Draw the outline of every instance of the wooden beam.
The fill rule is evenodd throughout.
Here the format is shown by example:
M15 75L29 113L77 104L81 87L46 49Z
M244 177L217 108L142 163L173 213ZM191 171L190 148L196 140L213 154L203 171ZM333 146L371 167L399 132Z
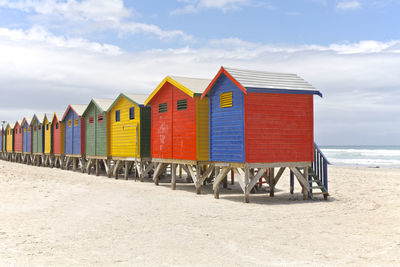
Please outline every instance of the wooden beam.
M125 180L128 180L129 168L130 165L129 161L125 160L124 165L124 174Z
M309 184L305 177L303 175L298 168L295 167L291 167L290 169L294 174L299 182L303 189L305 189L307 193L310 191Z
M159 174L160 176L161 172L165 170L165 168L169 165L165 163L158 163L158 164L154 173L153 178L155 185L156 185L160 184L158 183L159 179Z
M197 180L196 174L194 173L191 165L187 164L186 166L189 171L191 177L194 183L196 184Z
M267 169L266 168L262 168L260 169L259 169L257 174L253 177L250 173L249 175L250 181L247 187L247 191L248 189L249 193L258 181L265 173Z
M275 181L275 185L276 185L284 172L285 168L286 167L281 167L276 175L274 179Z
M118 174L119 166L121 161L119 160L118 159L113 168L113 176L116 178L114 179L118 179Z
M214 193L214 197L217 199L219 198L219 185L220 183L224 178L227 174L231 168L229 167L223 167L217 177L215 178L213 186Z
M155 164L156 163L151 162L147 167L144 167L144 171L143 171L141 176L140 177L140 181L143 182L144 182L144 178L146 174L147 174L154 168Z
M99 164L99 159L95 159L95 168L96 176L99 176L100 167Z
M244 182L244 172L243 175L239 172L239 169L242 170L239 168L234 168L233 170L236 175L237 180L243 192L245 192L246 188Z

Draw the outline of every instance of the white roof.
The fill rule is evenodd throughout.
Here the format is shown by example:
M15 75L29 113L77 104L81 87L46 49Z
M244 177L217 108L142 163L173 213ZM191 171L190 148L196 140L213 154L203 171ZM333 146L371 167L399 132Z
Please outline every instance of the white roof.
M195 93L202 94L211 82L213 80L209 79L194 78L175 76L170 76L171 78L184 86Z
M54 118L54 112L55 113L56 116L59 121L62 120L63 114L63 112L55 112L54 111L52 119Z
M44 115L46 114L35 114L33 117L35 117L35 115L38 120L40 124L41 123L42 123L44 119ZM33 118L32 119L31 124L33 120Z
M250 70L246 70L224 67L224 69L244 87L247 88L256 88L277 89L314 91L317 89L296 74L279 73L256 71Z
M144 105L144 103L148 97L148 95L141 94L137 94L123 93L125 96L129 98L133 101L140 105Z
M80 116L82 116L82 115L86 109L88 105L72 104L70 105L76 113Z
M112 99L106 99L94 98L92 99L102 110L103 111L107 111L109 107L113 104L114 100Z

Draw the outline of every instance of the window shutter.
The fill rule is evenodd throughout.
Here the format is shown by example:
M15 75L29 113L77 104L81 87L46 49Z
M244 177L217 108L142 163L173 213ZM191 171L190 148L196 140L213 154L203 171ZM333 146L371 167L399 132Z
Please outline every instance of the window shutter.
M101 123L103 122L103 115L101 114L99 115L98 116L98 122Z
M115 113L115 121L118 122L120 121L120 110L117 110Z
M223 108L232 107L232 92L227 92L225 93L221 93L220 96L220 107Z
M185 99L183 100L178 100L177 103L177 110L183 110L187 109L187 100Z
M159 106L159 113L163 113L167 112L167 103L160 103Z

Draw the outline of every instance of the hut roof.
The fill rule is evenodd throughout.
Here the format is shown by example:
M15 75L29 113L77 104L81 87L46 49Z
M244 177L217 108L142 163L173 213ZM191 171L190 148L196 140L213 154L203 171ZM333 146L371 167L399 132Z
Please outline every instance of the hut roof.
M51 122L53 117L54 113L53 114L51 113L45 113L44 116L43 121L44 123L44 119L47 118L48 122Z
M25 121L28 125L29 125L32 120L32 117L28 116L30 117L26 116L28 117L24 117L21 123L21 125L22 127Z
M144 104L147 105L163 86L166 82L168 82L172 84L179 89L193 98L196 94L200 96L210 83L212 79L206 79L186 77L176 76L167 76L147 98Z
M107 111L109 112L113 107L119 100L121 97L125 97L126 98L132 102L139 106L143 106L145 101L148 96L149 95L139 94L121 93L117 98L115 101L113 101L112 105L110 105Z
M63 113L61 112L54 112L52 118L52 122L54 120L54 116L56 116L59 121L62 119L63 115Z
M93 98L92 101L103 111L107 111L112 104L113 104L114 100L112 99L105 99Z
M32 122L33 122L35 118L41 123L43 122L44 118L45 115L43 114L34 114L34 116L33 116L31 121L30 124L32 124Z
M296 74L281 73L257 71L232 68L225 67L221 67L221 69L201 96L204 97L212 87L222 72L230 79L247 95L247 92L288 93L316 94L322 97L322 94L314 87Z

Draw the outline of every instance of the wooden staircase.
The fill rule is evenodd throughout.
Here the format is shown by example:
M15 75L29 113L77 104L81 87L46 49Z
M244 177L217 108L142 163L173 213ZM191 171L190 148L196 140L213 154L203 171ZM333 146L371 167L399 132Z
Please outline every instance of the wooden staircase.
M325 200L326 200L329 195L328 190L328 166L330 163L320 149L316 143L314 143L314 161L311 166L308 170L308 180L310 184L310 190L309 197L312 199L314 195L322 194Z
M322 194L325 200L326 200L329 195L328 190L328 166L330 163L320 149L316 143L314 143L314 160L312 163L311 167L308 168L308 179L310 186L310 191L308 197L313 200L313 196ZM291 194L293 194L294 182L294 175L292 171L290 173L290 182Z

